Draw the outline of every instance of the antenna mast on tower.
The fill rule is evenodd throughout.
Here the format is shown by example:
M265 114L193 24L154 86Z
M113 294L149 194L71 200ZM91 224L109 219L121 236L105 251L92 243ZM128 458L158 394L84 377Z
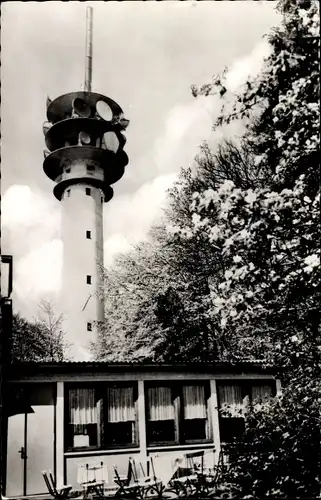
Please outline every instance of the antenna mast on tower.
M91 92L92 78L92 48L93 42L92 44L93 32L93 8L88 6L86 12L86 45L85 68L85 81L84 90L87 92Z

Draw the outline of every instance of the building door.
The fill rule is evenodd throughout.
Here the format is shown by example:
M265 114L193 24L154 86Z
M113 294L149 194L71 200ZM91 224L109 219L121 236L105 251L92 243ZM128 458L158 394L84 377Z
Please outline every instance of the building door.
M24 388L23 410L21 406L13 411L19 413L8 417L7 468L6 496L10 497L48 493L42 474L42 470L50 470L55 474L54 457L55 433L54 429L55 421L55 388L53 384L43 383L39 384L32 384Z
M37 494L48 493L42 473L42 471L46 471L51 470L53 474L55 473L54 460L54 444L55 440L54 423L54 411L55 407L54 402L55 395L54 390L55 388L53 384L34 384L29 398L30 405L34 412L27 415L27 424L26 433L27 437L26 450L27 457L26 460L26 495L33 495Z
M26 467L25 450L25 435L26 413L19 414L11 415L8 419L8 432L7 455L7 468L6 491L6 496L11 497L25 495L25 471Z

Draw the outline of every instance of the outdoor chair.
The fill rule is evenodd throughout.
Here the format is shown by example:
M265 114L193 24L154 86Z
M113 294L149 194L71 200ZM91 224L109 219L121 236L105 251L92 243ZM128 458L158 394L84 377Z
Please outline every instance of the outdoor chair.
M130 459L132 470L133 480L136 485L140 487L139 493L141 498L151 496L160 498L162 493L163 489L162 481L157 478L155 472L153 465L152 458L148 458L144 464L140 461L138 464L134 459Z
M226 456L225 451L221 448L219 455L217 464L215 464L213 469L213 473L207 477L208 481L209 490L209 496L215 496L219 494L220 486L222 485L223 475L226 470L227 470L228 466L226 462Z
M187 467L191 472L190 479L188 479L188 484L190 492L190 495L205 496L209 493L207 478L204 469L204 456L205 452L202 450L185 454L186 463Z
M153 481L151 490L148 493L155 497L156 496L159 498L177 498L179 494L183 490L181 486L173 484L172 478L175 474L177 467L173 460L172 456L165 453L161 453L160 455L149 456L150 471Z
M54 479L51 471L42 471L42 474L47 487L48 491L53 498L58 499L66 499L71 498L71 494L72 486L68 485L64 485L60 488L59 489L56 487L56 483Z
M172 476L170 480L168 485L167 490L174 492L178 496L186 497L191 495L194 489L193 482L197 481L197 475L189 463L188 465L186 455L181 456L176 458L175 461L175 468Z
M117 487L107 487L108 479L108 470L106 465L102 462L89 463L81 464L78 470L78 483L82 485L83 491L83 499L86 500L90 496L97 498L103 498L107 496L116 496L118 489Z
M141 498L141 486L135 483L132 464L131 460L129 458L128 466L127 475L120 475L118 469L116 465L113 466L115 475L114 481L118 487L118 490L116 496L119 496L127 498L137 498L137 497Z

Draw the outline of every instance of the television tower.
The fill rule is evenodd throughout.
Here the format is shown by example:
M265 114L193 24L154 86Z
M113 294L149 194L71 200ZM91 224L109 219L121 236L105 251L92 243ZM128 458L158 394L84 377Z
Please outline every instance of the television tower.
M91 7L87 7L86 26L86 47L85 82L84 91L78 91L62 95L51 101L47 98L47 121L43 126L45 141L48 151L44 151L44 158L43 168L46 175L56 183L53 190L54 195L62 204L63 271L62 282L62 302L65 321L64 326L67 340L74 345L73 353L76 361L84 361L90 359L88 352L89 342L95 339L98 323L104 320L104 303L100 296L104 258L103 251L104 242L103 233L103 204L111 200L113 193L111 186L123 176L125 167L128 163L128 156L123 150L126 140L122 132L130 122L124 118L123 112L119 105L108 97L91 91L92 77L92 35L93 13Z

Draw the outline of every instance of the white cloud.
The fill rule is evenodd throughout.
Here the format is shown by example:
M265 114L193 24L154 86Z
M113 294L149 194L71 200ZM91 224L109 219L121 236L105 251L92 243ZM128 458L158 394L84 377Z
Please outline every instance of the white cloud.
M254 77L261 71L263 64L265 58L270 54L271 50L269 43L265 40L263 40L256 45L251 53L245 56L234 61L230 67L226 79L226 86L229 90L233 92L237 90L241 86L245 84L247 80L250 75Z
M41 299L46 293L58 291L61 287L62 256L63 246L61 239L55 239L38 246L18 260L16 264L15 280L14 284L17 295L21 297L32 297L33 300Z
M212 116L214 111L219 108L219 100L215 95L207 98L203 96L196 99L192 97L190 102L174 106L169 112L165 123L164 132L160 137L155 140L152 155L157 171L160 174L171 171L178 172L181 167L191 165L201 142L208 139L212 131L213 120Z
M148 231L153 221L155 221L166 201L166 190L171 187L176 178L176 174L168 174L158 177L150 182L146 183L134 193L130 195L115 197L106 208L104 216L105 254L105 265L111 265L114 256L118 253L129 251L133 244L145 238Z
M13 232L18 232L22 228L33 229L29 236L34 240L40 238L43 242L49 237L53 237L60 234L61 215L60 206L51 195L39 191L31 190L29 186L14 184L4 194L2 200L2 223L3 227L7 227Z
M8 251L14 256L14 287L15 297L22 302L28 301L36 303L48 292L57 292L61 286L62 243L60 239L60 232L61 216L59 204L48 194L35 190L31 190L29 186L14 184L5 193L2 200L2 225L9 238Z

